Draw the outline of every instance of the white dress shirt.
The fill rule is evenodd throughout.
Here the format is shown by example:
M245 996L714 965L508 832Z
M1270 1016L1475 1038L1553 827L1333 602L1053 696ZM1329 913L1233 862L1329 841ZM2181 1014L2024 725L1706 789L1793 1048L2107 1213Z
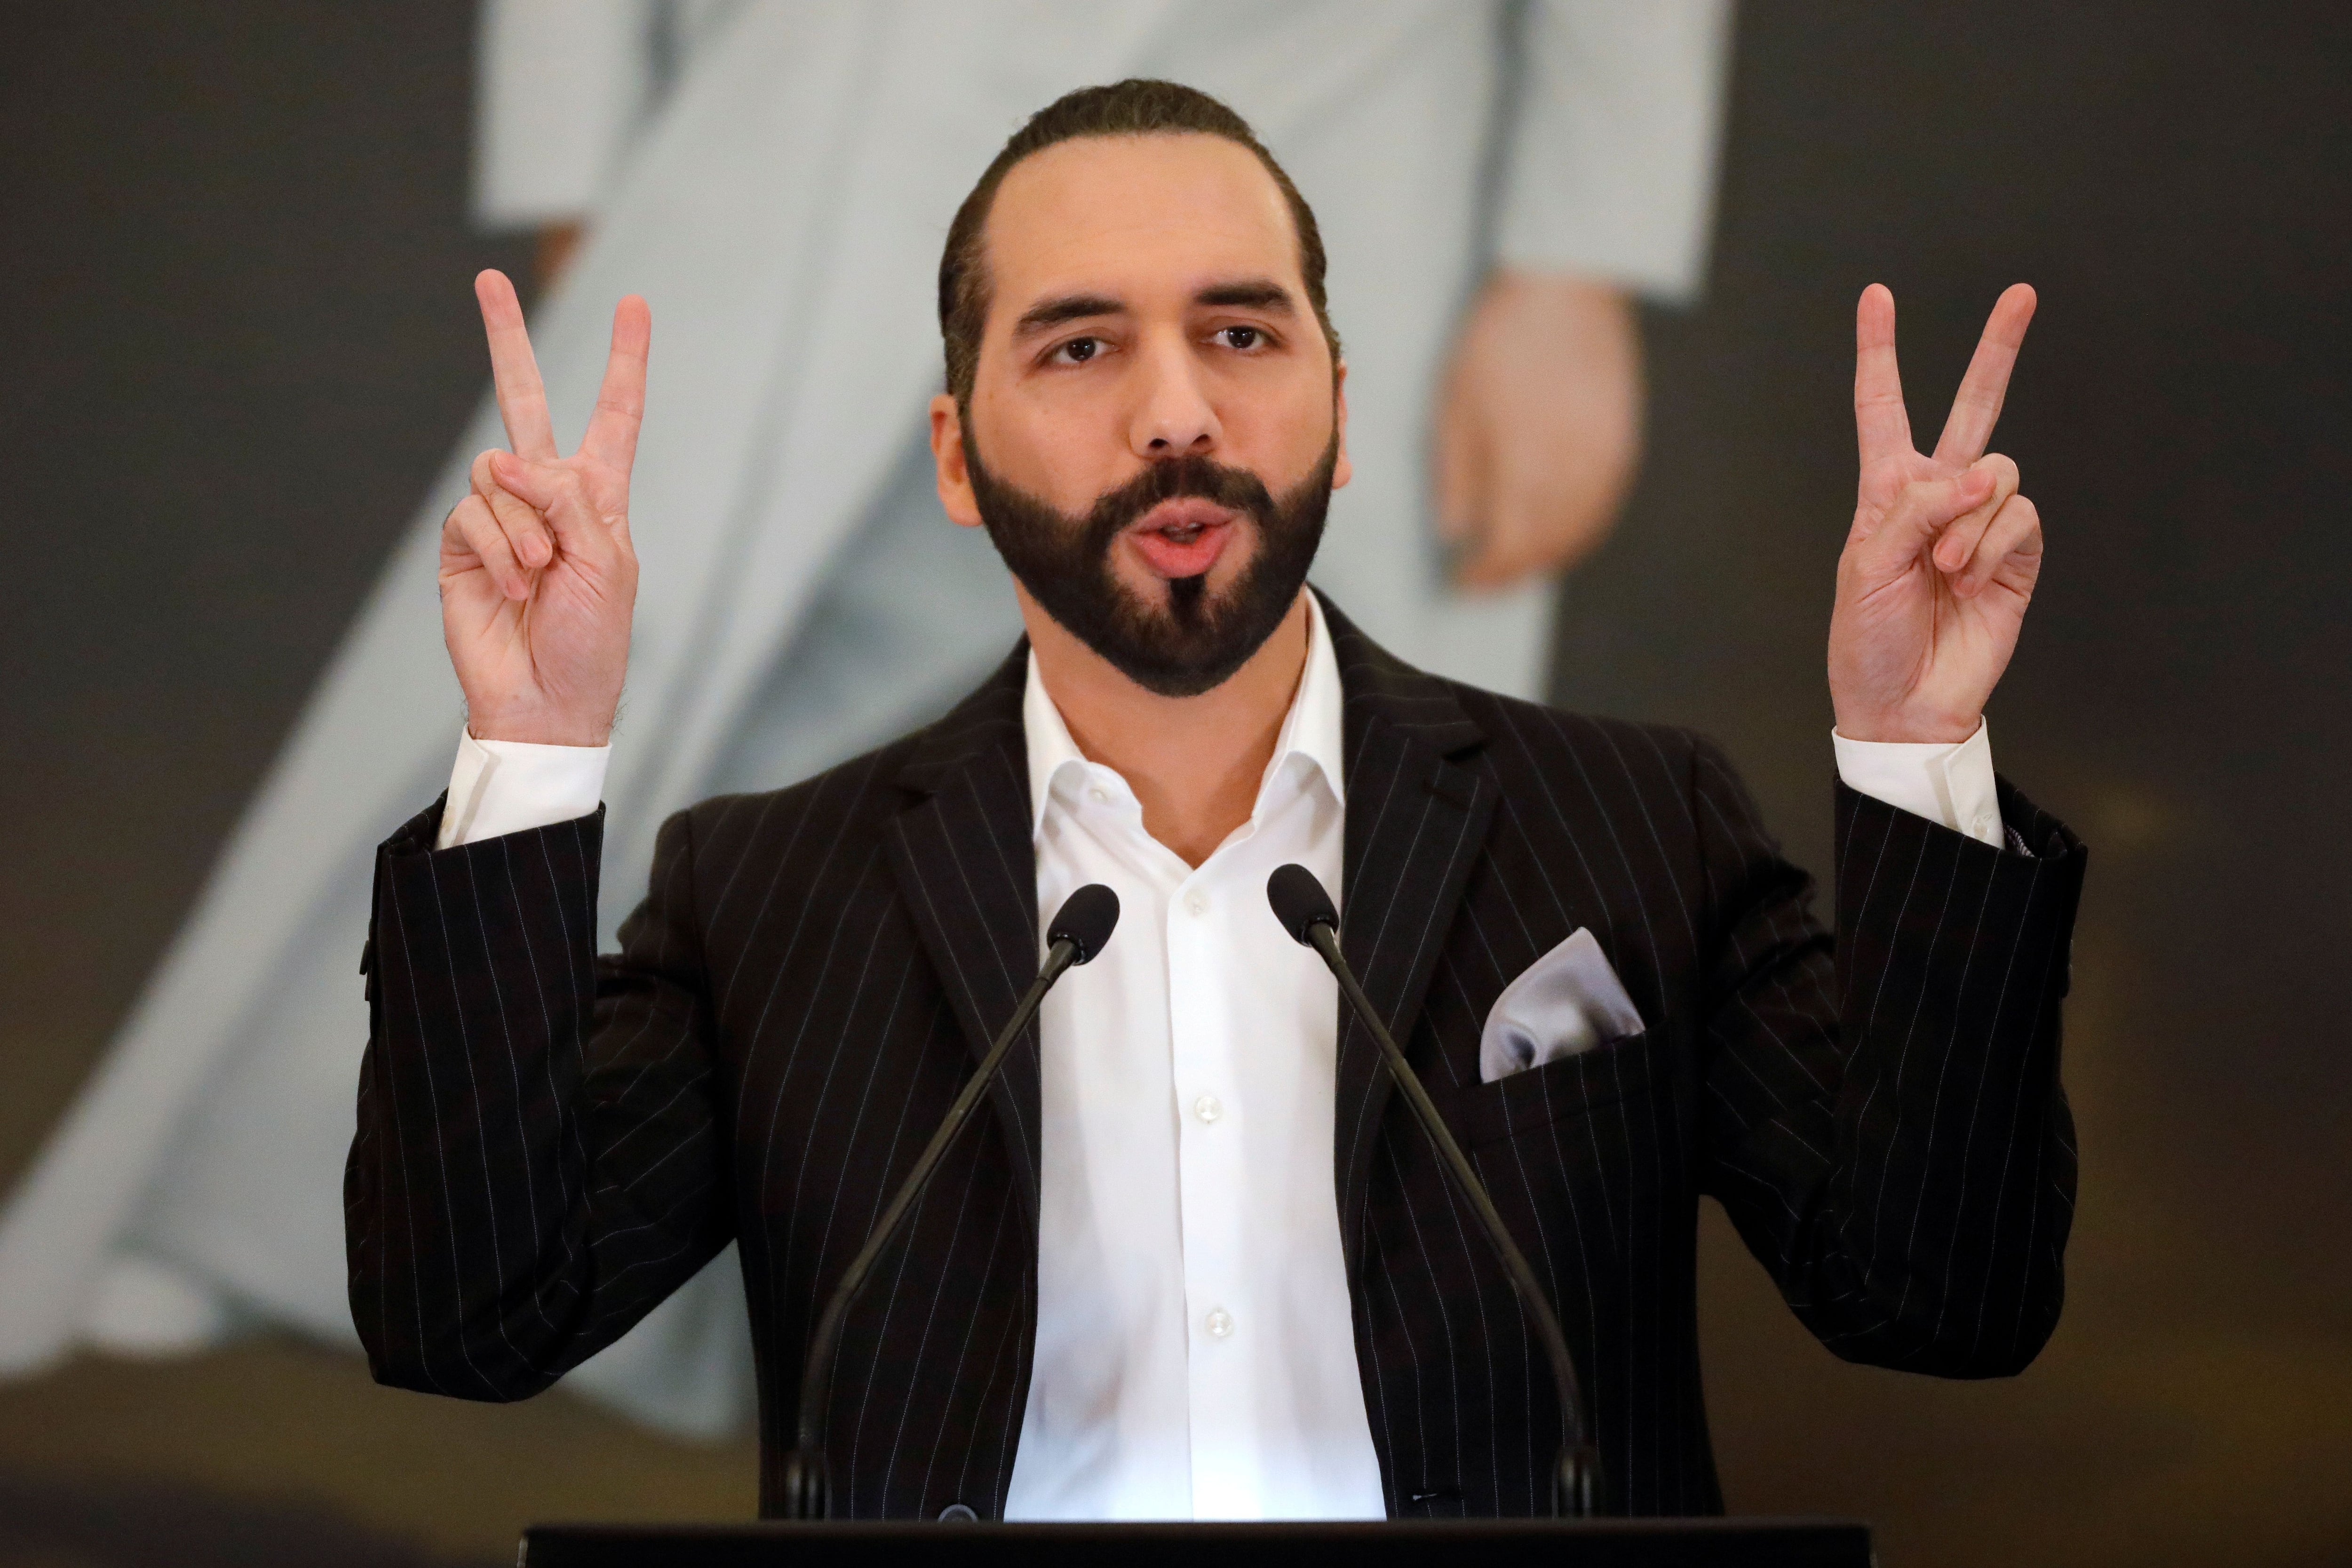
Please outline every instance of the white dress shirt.
M1080 754L1031 660L1024 705L1041 922L1078 886L1098 880L1120 896L1120 927L1099 957L1059 983L1041 1013L1042 1162L1038 1324L1034 1370L1006 1505L1008 1517L1034 1519L1382 1518L1385 1504L1357 1364L1333 1179L1338 987L1326 968L1282 931L1265 897L1271 871L1296 860L1337 892L1343 865L1342 689L1327 628L1310 599L1310 653L1250 815L1196 869L1147 834L1136 796L1119 773Z
M1332 1151L1339 996L1332 977L1271 916L1264 887L1275 867L1298 861L1339 897L1343 860L1342 688L1327 626L1310 595L1310 654L1249 817L1196 868L1149 836L1127 781L1078 752L1031 658L1024 702L1040 931L1076 888L1098 880L1120 896L1119 928L1100 956L1062 979L1041 1011L1042 1152L1038 1320L1033 1373L1006 1504L1011 1519L1381 1518L1384 1500L1361 1390L1338 1222ZM582 816L595 809L609 750L478 742L463 737L438 841L444 848ZM1848 785L1997 847L2003 839L1984 729L1958 746L1832 742Z

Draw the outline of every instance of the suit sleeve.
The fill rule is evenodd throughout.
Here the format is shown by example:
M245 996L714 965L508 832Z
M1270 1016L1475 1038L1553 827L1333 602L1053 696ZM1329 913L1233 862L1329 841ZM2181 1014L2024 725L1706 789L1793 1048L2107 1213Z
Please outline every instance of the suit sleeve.
M682 814L661 830L648 898L622 929L620 955L599 961L593 948L603 814L437 852L432 847L443 809L437 802L379 848L368 955L371 1036L362 1067L356 1133L346 1172L347 1253L352 1319L380 1383L471 1398L505 1401L535 1394L621 1334L718 1253L733 1236L726 1181L725 1125L714 1089L712 1032L695 917L691 826Z
M1692 790L1706 860L1709 1027L1701 1076L1706 1182L1799 1317L1829 1349L1849 1361L1962 1378L2015 1373L2036 1355L2059 1318L2076 1173L2073 1128L2059 1074L2061 1007L2085 851L2067 828L2003 783L2000 808L2029 855L2000 849L1838 785L1835 946L1808 913L1809 879L1784 860L1725 759L1703 744L1696 754Z

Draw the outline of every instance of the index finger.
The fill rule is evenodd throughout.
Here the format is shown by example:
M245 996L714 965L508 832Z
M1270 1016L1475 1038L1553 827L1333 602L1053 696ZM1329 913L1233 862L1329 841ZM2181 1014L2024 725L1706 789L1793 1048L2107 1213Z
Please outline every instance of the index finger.
M1884 285L1874 283L1864 289L1857 304L1854 401L1860 458L1864 467L1911 453L1915 449L1903 396L1895 350L1895 319L1894 296Z
M582 443L582 450L625 473L631 468L644 410L650 326L650 310L642 297L630 294L616 305L608 363L595 407Z
M1948 415L1935 454L1937 460L1965 467L1983 455L1997 422L2005 398L2006 386L2038 300L2034 289L2021 282L2006 289L1996 302Z
M490 353L497 400L511 448L517 456L536 460L554 460L558 456L545 395L517 296L509 279L494 268L478 273L475 284Z

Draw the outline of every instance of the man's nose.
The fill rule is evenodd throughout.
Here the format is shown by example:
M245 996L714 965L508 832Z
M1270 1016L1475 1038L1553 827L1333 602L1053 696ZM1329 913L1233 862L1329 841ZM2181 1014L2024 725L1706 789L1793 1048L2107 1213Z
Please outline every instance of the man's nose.
M1189 346L1178 333L1176 341L1163 340L1149 343L1140 356L1141 389L1130 431L1130 446L1136 456L1150 460L1206 455L1220 445L1222 434L1215 409L1202 384Z

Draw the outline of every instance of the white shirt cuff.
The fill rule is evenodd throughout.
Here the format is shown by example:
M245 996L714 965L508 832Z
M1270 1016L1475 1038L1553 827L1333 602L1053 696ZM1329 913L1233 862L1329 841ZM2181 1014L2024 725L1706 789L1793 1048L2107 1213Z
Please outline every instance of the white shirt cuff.
M461 734L436 848L446 849L588 816L598 808L611 749L476 740L468 731Z
M1840 776L1851 789L2000 848L2005 844L1986 723L1981 721L1977 732L1959 743L1865 742L1848 739L1832 731Z

